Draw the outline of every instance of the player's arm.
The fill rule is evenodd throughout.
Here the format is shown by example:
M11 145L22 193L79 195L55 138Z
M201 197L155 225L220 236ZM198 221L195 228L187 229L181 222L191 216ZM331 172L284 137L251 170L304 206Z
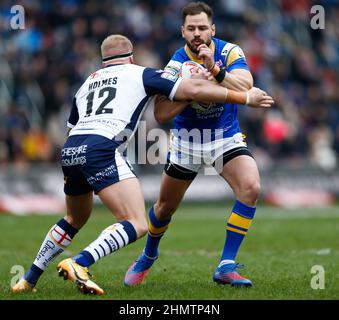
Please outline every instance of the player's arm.
M189 104L187 101L170 101L166 96L162 95L157 95L155 99L154 110L154 116L158 123L162 124L168 122L173 119L176 115L180 114Z
M170 100L189 101L205 101L221 103L226 103L242 104L254 107L270 107L275 101L263 91L257 88L253 88L249 91L243 92L237 92L215 84L212 82L207 80L191 79L175 78L170 74L166 72L149 68L145 68L143 75L143 81L145 90L148 96L159 94L166 95Z
M213 84L212 82L206 80L190 79L182 79L174 95L175 100L184 100L207 101L219 103L229 103L247 105L254 108L261 107L270 107L274 103L273 98L269 96L263 91L257 88L252 88L251 90L244 92L239 92Z
M74 96L72 107L69 118L68 117L67 126L67 137L74 126L75 126L79 119L79 115L78 110L76 103L76 99Z
M221 86L237 91L247 91L253 87L253 78L250 72L246 63L244 55L242 51L237 45L227 44L224 49L227 50L228 53L225 58L225 62L226 68L221 69L216 64L214 60L214 55L212 51L206 44L203 44L198 47L199 52L199 56L204 62L205 67L209 70Z
M154 109L154 116L157 121L161 124L168 122L173 119L176 115L180 114L188 105L189 107L189 101L170 101L166 96L162 96L158 95L155 100ZM191 79L203 79L212 81L213 79L210 73L197 68L192 74Z
M258 107L269 108L274 103L273 98L269 96L263 91L257 88L252 88L248 91L244 92L239 92L216 85L211 82L206 80L190 79L179 79L180 82L174 96L174 100L186 101L184 102L172 102L163 97L156 101L155 108L155 118L160 123L164 123L170 121L186 107L188 101L194 100L197 101L207 101L221 103L230 103L247 105L251 107L258 108Z
M251 89L253 86L253 78L251 74L248 70L240 69L233 69L232 71L228 72L226 72L224 80L220 83L221 86L237 91L245 91Z
M237 91L246 91L252 88L253 86L253 78L251 74L248 70L242 69L234 69L229 72L225 70L221 70L218 66L215 65L213 69L210 71L215 78L218 79L218 76L221 81L219 84L224 87L230 89Z

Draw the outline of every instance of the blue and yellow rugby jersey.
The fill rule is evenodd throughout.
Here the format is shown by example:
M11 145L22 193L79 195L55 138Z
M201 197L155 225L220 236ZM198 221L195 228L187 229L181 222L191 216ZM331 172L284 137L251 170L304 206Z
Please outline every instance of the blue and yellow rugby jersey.
M237 104L226 104L220 103L218 104L214 104L208 109L203 111L196 109L191 106L185 108L183 112L178 115L174 118L174 128L178 130L184 128L188 130L196 128L200 130L205 129L212 129L212 140L214 140L213 129L223 129L223 137L230 137L239 132L240 130L237 115ZM228 72L234 69L242 69L249 70L244 54L240 47L234 44L216 38L212 38L211 47L214 53L214 59L216 63L220 68L224 68ZM177 77L179 76L182 63L191 60L196 62L204 66L202 60L196 59L192 56L186 44L185 46L176 51L165 68L166 71ZM219 133L217 138L221 138Z

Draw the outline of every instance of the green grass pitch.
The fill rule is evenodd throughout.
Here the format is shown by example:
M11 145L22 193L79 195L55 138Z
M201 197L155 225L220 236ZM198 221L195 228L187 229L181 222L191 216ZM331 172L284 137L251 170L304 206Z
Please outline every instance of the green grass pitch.
M213 271L218 263L224 241L226 220L232 205L216 203L194 204L184 203L178 210L160 246L160 256L143 284L137 287L125 287L123 283L124 274L129 266L139 255L145 243L145 237L116 253L101 260L91 268L95 280L105 291L105 296L101 297L82 295L69 281L65 281L57 275L56 266L60 260L75 254L96 238L100 231L115 221L104 207L97 207L88 223L76 237L70 248L55 260L42 276L38 284L36 293L24 293L15 295L10 293L10 282L15 273L11 273L11 268L15 265L22 265L25 269L29 267L47 231L62 216L30 216L18 217L7 215L0 216L0 299L113 299L117 300L138 299L223 299L339 299L339 243L338 239L339 221L339 207L324 209L305 209L291 210L268 207L259 207L255 219L238 255L238 262L246 264L246 268L241 270L241 274L250 278L255 286L249 289L217 285L212 280ZM325 271L325 288L317 290L311 289L311 280L314 275L310 269L315 265L322 265Z

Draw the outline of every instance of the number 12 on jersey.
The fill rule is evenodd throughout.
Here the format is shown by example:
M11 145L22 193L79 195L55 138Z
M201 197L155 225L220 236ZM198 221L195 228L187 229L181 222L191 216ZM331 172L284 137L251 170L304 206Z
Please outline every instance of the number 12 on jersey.
M95 115L99 115L101 114L108 113L112 114L114 109L105 107L115 98L116 94L116 88L112 87L104 87L99 91L98 98L102 98L105 94L107 91L108 95L106 97L98 107L96 110ZM95 94L98 91L93 91L88 94L86 98L87 102L87 106L85 118L91 116L93 109Z

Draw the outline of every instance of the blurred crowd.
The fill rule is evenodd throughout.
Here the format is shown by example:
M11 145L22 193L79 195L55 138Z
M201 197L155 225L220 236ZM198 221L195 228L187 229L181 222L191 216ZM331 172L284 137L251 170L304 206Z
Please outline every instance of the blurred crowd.
M181 8L189 1L181 0L104 0L100 1L60 0L51 1L35 0L9 1L3 0L0 6L0 165L5 166L10 163L25 164L57 161L66 135L66 123L74 94L85 78L100 66L100 43L110 33L120 33L126 35L135 43L135 62L150 67L164 67L175 50L184 44L180 31L181 23ZM216 37L238 44L244 51L256 84L274 96L276 103L271 110L257 110L239 107L239 118L242 131L246 134L248 143L262 168L274 165L313 166L331 170L336 167L339 153L339 0L316 1L306 0L216 0L207 2L215 11ZM25 10L25 29L14 30L10 28L11 6L21 4ZM312 29L310 23L312 18L311 7L319 3L325 10L325 29ZM152 110L148 110L144 116L147 121L147 130L160 126L154 120Z

